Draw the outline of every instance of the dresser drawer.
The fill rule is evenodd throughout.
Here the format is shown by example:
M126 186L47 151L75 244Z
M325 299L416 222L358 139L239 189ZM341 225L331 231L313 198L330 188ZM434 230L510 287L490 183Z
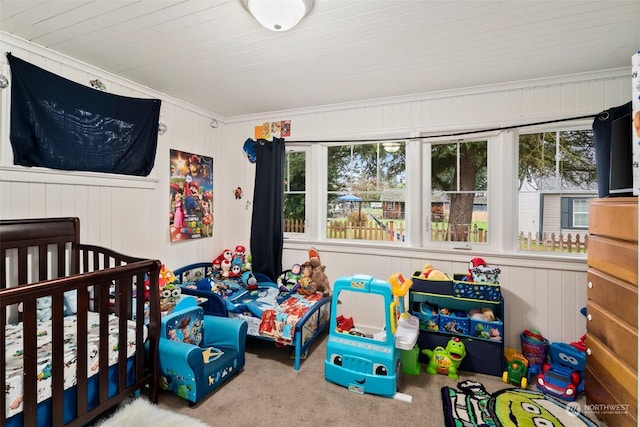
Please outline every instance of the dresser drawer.
M638 199L634 197L622 198L591 199L589 203L589 234L596 235L631 241L638 241Z
M589 267L595 268L612 276L630 283L637 284L638 258L637 243L605 238L595 235L590 235L588 245L588 254L587 263Z
M587 366L591 371L616 399L617 403L629 404L629 410L636 415L637 411L637 372L625 363L619 360L618 356L609 350L603 343L593 336L587 333ZM587 382L585 385L588 389L590 386Z
M585 387L586 403L591 406L591 412L585 414L595 422L597 418L606 422L608 426L625 427L637 427L637 416L636 411L631 409L633 405L626 406L628 403L621 402L618 397L614 396L608 388L601 382L599 377L587 366L585 373Z
M638 291L636 283L632 284L622 281L593 268L587 269L587 297L595 302L604 310L615 314L615 316L623 320L633 328L637 330L638 322L638 304L629 302L638 301Z
M606 311L596 303L591 300L587 301L587 333L593 337L597 338L623 361L637 371L638 341L637 330L632 328L625 322L621 319Z

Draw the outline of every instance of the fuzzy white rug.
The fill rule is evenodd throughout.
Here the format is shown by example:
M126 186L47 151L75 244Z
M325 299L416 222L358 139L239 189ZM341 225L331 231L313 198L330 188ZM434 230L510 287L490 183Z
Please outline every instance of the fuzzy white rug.
M176 413L153 404L144 398L139 398L120 407L113 415L96 425L96 427L172 427L180 426L201 427L211 427L207 424L189 416Z

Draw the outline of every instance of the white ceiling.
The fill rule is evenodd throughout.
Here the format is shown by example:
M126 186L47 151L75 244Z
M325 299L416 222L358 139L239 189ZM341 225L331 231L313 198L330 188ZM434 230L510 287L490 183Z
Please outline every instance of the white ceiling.
M625 67L630 69L631 57L640 47L640 0L615 1L467 0L315 0L314 10L295 28L287 32L273 32L261 27L237 0L151 0L137 1L111 0L0 0L0 29L4 31L182 100L224 117L366 100Z

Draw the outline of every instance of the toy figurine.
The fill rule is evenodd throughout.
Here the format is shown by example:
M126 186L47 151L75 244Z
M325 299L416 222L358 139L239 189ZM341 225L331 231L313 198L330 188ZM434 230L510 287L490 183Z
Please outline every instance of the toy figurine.
M434 350L424 349L421 352L429 358L429 362L426 368L427 374L435 375L439 373L447 375L454 380L458 379L458 369L463 359L466 355L466 351L464 343L457 337L449 340L446 347L438 346Z

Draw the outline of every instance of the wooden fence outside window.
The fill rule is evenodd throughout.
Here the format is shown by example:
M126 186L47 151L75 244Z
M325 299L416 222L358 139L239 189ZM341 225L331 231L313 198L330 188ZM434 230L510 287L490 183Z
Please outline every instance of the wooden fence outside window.
M330 239L387 241L401 242L405 240L404 222L384 221L363 221L355 223L344 220L327 220L326 237ZM521 251L577 253L586 253L588 245L588 236L550 233L535 234L520 232L518 236L517 249ZM432 223L431 236L431 241L457 241L475 243L487 243L488 235L486 230L470 224L458 224ZM285 219L284 231L292 233L304 233L305 225L303 220Z

